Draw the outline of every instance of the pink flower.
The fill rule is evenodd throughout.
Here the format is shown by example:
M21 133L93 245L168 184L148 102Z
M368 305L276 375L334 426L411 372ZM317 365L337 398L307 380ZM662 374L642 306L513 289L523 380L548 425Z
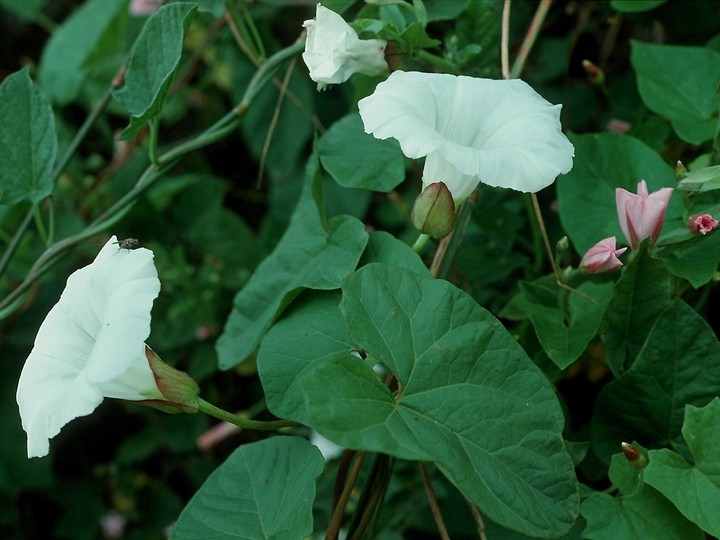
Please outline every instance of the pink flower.
M626 121L614 118L611 118L607 123L606 127L607 131L621 133L625 133L629 132L632 127L632 124Z
M597 273L613 271L618 269L624 264L617 258L625 252L627 248L616 249L616 237L612 236L602 240L589 249L582 258L581 263L582 268L591 273Z
M697 214L690 217L687 224L689 230L694 233L704 235L717 227L719 222L713 218L710 214Z
M202 451L208 451L221 442L229 436L240 431L239 427L224 421L210 428L199 437L196 442L197 447Z
M130 4L129 9L130 14L134 16L145 16L150 15L158 9L161 5L163 0L131 0Z
M633 194L622 188L616 188L616 203L619 222L624 235L633 250L637 250L641 242L647 238L651 238L653 243L657 240L663 224L668 203L672 194L673 188L663 188L649 195L645 180L641 180L637 189L637 194Z

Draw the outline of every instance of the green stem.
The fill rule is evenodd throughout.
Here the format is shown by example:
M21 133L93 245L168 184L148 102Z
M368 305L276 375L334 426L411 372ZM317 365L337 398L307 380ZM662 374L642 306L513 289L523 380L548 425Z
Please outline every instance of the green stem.
M237 106L202 134L192 140L178 146L158 158L158 164L151 164L133 188L97 218L83 232L60 241L49 248L37 259L21 284L0 302L0 313L7 314L8 310L3 309L14 303L32 284L52 266L62 253L87 238L103 230L119 219L117 215L160 176L175 164L181 156L220 140L236 129L253 99L264 85L271 80L275 68L286 59L303 50L305 42L299 41L271 56L258 70L251 80L241 101ZM112 91L111 87L78 133L65 156L59 163L55 170L56 178L62 172L85 134L92 124L89 120L97 117L107 104Z
M110 100L112 93L116 86L115 79L113 83L108 87L103 95L84 122L71 142L62 158L58 162L53 172L53 182L54 184L67 166L69 162L75 154L80 144L84 139L90 129L94 124L100 115L106 108Z
M262 42L262 39L252 18L249 13L249 11L246 7L243 11L243 15L248 28L253 38L255 51L255 56L258 60L263 61L266 56L266 52Z
M34 209L31 207L26 214L17 230L16 231L5 252L0 260L0 276L3 274L8 264L17 248L24 233L32 220L34 213Z
M48 235L45 227L40 209L38 204L33 204L32 208L36 226L44 244L48 246Z
M531 197L527 196L523 196L528 221L530 228L530 235L532 242L532 251L534 254L534 258L532 266L533 273L532 278L539 276L542 272L544 264L544 258L543 241L538 221L536 217L535 211Z
M48 220L49 224L48 239L48 244L52 244L54 242L55 228L55 220L54 207L52 197L48 197L50 198L46 199L48 207Z
M283 61L304 50L305 45L304 41L296 41L296 42L272 55L267 61L262 64L251 80L241 101L236 108L237 114L244 114L244 110L248 107L255 96L259 91L273 76L275 70Z
M433 262L431 268L431 274L435 277L441 279L446 279L452 268L455 256L464 238L467 225L471 219L475 204L474 205L476 190L475 194L464 203L459 211L459 215L456 222L455 227L451 235L443 239L440 247L436 253L436 258Z
M366 486L361 496L353 521L349 527L347 536L348 540L361 540L371 522L373 517L387 490L392 473L394 461L391 456L384 454L377 454L373 463Z
M428 234L421 233L411 248L417 253L421 253L427 244L430 238Z
M334 506L326 532L325 540L338 540L339 534L345 512L346 507L349 500L366 454L363 450L356 453L353 451L348 451L342 459L351 459L353 452L356 456L352 467L348 475L343 473L343 478L344 484L337 497L337 500L333 497Z
M159 127L160 116L155 116L150 120L149 125L149 154L150 162L157 167L160 163L158 157L158 149Z
M276 430L281 428L297 426L298 424L294 422L285 420L267 421L260 421L247 419L235 414L226 411L198 397L199 410L209 415L221 420L226 421L243 429L260 430Z
M511 70L509 76L512 79L519 77L524 67L525 62L536 40L551 4L553 0L541 0L536 12L527 32Z
M437 498L434 492L430 478L424 463L420 462L419 465L424 486L429 505L439 533L442 540L450 540L448 532L443 519L441 511L438 504Z
M53 185L65 169L70 161L77 151L78 147L100 115L106 108L108 104L115 86L115 81L107 89L84 122L69 145L64 155L57 163L53 171L52 178ZM4 272L13 255L37 208L34 205L21 223L0 262L0 275ZM52 205L50 205L50 233L43 238L49 243L52 242L54 235L54 209ZM25 289L11 298L6 299L0 304L0 308L7 306L17 298Z

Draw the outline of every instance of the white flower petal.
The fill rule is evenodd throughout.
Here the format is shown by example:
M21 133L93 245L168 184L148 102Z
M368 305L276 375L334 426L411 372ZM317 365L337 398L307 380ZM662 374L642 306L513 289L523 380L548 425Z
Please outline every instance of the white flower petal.
M502 81L441 74L396 71L385 81L379 84L372 95L360 101L358 105L366 131L379 139L394 138L398 140L405 155L411 158L427 156L422 186L439 181L446 183L457 202L467 198L480 181L489 185L533 193L552 183L558 175L571 170L574 149L561 130L559 119L561 106L549 103L521 80Z
M30 457L45 455L48 451L48 439L54 437L64 425L75 418L90 414L106 396L134 400L162 397L144 354L144 342L150 331L150 313L153 301L159 292L160 285L152 259L152 252L142 248L135 250L120 249L112 236L91 264L72 274L60 299L47 315L38 332L34 347L25 364L18 384L17 399L24 428L28 434L28 453Z
M347 81L352 74L357 72L369 75L375 75L387 71L387 65L384 59L385 40L361 40L356 33L344 20L340 15L318 4L316 12L316 19L306 21L302 24L307 30L305 50L301 56L309 69L312 80L321 84L337 84Z

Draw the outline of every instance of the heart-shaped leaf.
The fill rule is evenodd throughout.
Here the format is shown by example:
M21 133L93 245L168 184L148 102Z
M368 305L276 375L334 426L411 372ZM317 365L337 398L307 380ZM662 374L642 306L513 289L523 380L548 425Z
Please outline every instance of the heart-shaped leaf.
M236 540L255 538L272 538L278 540L295 540L308 536L313 530L312 507L315 497L315 481L324 468L324 461L318 449L303 439L295 437L274 437L260 442L241 446L207 479L182 512L172 530L170 540L195 540L199 539Z
M678 454L667 449L655 450L650 451L650 461L645 473L645 481L660 491L689 519L713 536L720 537L720 456L718 450L720 443L720 426L717 421L720 416L720 400L716 397L706 407L700 408L687 405L682 433L695 461L691 464Z
M576 518L579 500L572 462L560 435L565 421L550 383L498 321L468 296L449 283L385 264L373 263L357 271L344 282L340 313L329 298L293 311L267 335L257 362L268 396L282 389L266 386L279 375L292 389L292 402L283 401L277 410L268 402L274 413L305 422L341 446L388 453L400 458L432 461L494 521L523 533L546 538L560 536L569 530ZM382 364L396 376L400 388L393 394L373 370L373 364ZM313 353L311 344L320 338L324 355ZM365 351L365 360L350 353L354 350ZM296 359L291 369L286 366L291 357Z

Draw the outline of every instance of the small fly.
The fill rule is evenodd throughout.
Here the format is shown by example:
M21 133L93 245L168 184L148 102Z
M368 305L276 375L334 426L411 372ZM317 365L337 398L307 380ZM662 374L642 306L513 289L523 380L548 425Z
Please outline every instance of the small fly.
M127 239L120 240L114 243L119 245L119 249L133 250L138 248L140 244L138 239L133 238L125 238Z

